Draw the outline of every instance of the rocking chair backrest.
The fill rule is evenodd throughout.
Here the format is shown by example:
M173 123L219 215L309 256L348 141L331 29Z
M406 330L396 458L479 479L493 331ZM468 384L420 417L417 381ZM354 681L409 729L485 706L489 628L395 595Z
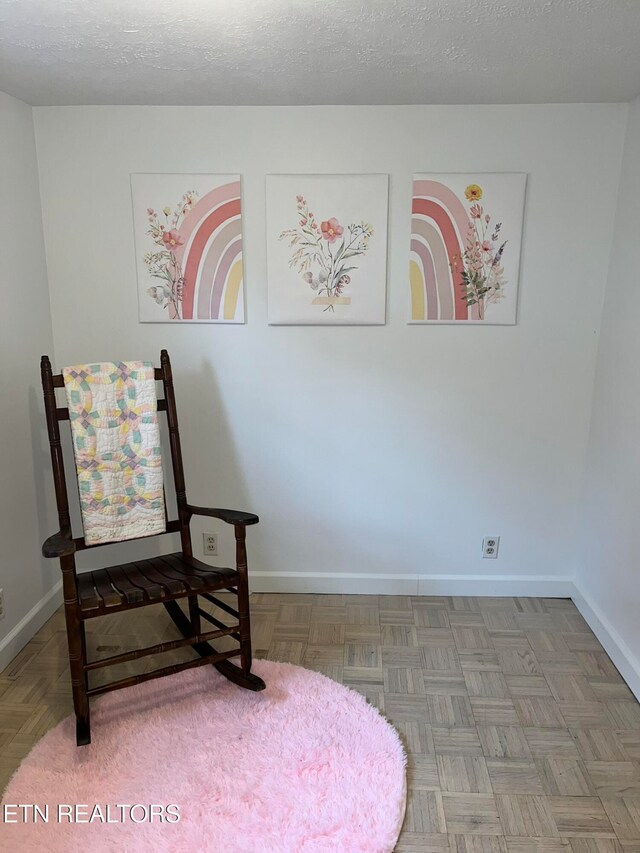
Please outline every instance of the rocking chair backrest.
M164 348L161 352L161 367L155 369L155 380L163 382L164 398L157 399L157 408L159 412L166 412L168 425L174 484L179 518L167 521L165 533L180 532L183 552L191 557L192 552L188 521L184 516L183 510L187 503L183 464L171 365L168 353ZM59 421L69 421L69 410L65 407L57 407L55 389L64 387L63 374L53 374L49 356L43 355L41 361L41 374L48 433L51 455L60 531L71 536L71 523L67 488L59 425ZM97 547L97 545L87 544L83 535L73 539L77 551ZM167 515L165 497L165 516Z

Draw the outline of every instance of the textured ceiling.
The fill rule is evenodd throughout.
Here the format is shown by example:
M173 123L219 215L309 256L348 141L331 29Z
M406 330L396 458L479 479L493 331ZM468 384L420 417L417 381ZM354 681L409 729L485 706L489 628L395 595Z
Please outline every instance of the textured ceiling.
M627 100L640 93L640 0L356 0L0 0L0 89L34 104L333 104L579 102Z

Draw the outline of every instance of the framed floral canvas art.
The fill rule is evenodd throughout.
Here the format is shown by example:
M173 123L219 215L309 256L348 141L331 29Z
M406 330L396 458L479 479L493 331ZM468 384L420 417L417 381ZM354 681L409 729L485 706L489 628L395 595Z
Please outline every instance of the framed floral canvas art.
M177 174L132 174L131 179L140 322L211 323L244 323L244 309L240 175Z
M410 258L409 266L410 300L409 323L515 324L525 193L526 175L517 173L470 173L466 174L416 174L413 179Z
M270 175L267 180L268 315L270 324L385 324L388 191L388 175Z

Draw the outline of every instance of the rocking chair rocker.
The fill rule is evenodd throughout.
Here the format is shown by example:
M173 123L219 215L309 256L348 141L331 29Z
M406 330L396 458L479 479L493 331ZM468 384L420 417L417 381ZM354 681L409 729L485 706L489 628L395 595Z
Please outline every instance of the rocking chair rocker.
M64 387L63 374L53 374L49 357L42 356L41 375L60 529L43 544L44 557L59 558L63 579L63 590L77 742L78 746L91 742L89 698L197 666L211 664L229 680L246 689L259 691L265 688L264 681L251 672L252 659L246 546L245 542L246 526L258 523L258 516L240 511L193 506L187 502L171 365L167 350L161 350L161 368L154 371L155 380L163 382L164 398L157 401L158 411L167 413L178 519L168 521L165 501L166 533L180 533L181 552L77 574L74 553L101 545L86 544L84 536L74 538L72 534L59 423L70 418L68 407L57 407L55 389ZM161 602L184 638L91 661L87 660L85 621L92 618L138 608ZM189 520L195 515L217 518L234 526L236 545L236 568L215 568L193 557ZM94 687L89 686L89 671L188 646L198 654L197 658ZM228 626L200 607L198 595L233 617L235 624ZM229 635L239 646L227 651L217 651L209 642ZM222 589L237 595L237 610L212 594ZM217 630L202 633L201 618L213 624ZM177 602L182 599L188 600L188 616ZM240 654L240 667L228 660Z

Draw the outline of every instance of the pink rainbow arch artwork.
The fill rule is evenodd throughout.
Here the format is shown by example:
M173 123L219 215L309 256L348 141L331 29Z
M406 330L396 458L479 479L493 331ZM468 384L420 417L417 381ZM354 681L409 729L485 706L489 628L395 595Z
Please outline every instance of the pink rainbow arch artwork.
M491 173L453 174L417 174L413 179L409 273L410 295L409 323L515 324L522 225L526 174Z
M140 322L244 323L244 310L241 199L240 175L164 174L139 174L131 174L140 318Z

